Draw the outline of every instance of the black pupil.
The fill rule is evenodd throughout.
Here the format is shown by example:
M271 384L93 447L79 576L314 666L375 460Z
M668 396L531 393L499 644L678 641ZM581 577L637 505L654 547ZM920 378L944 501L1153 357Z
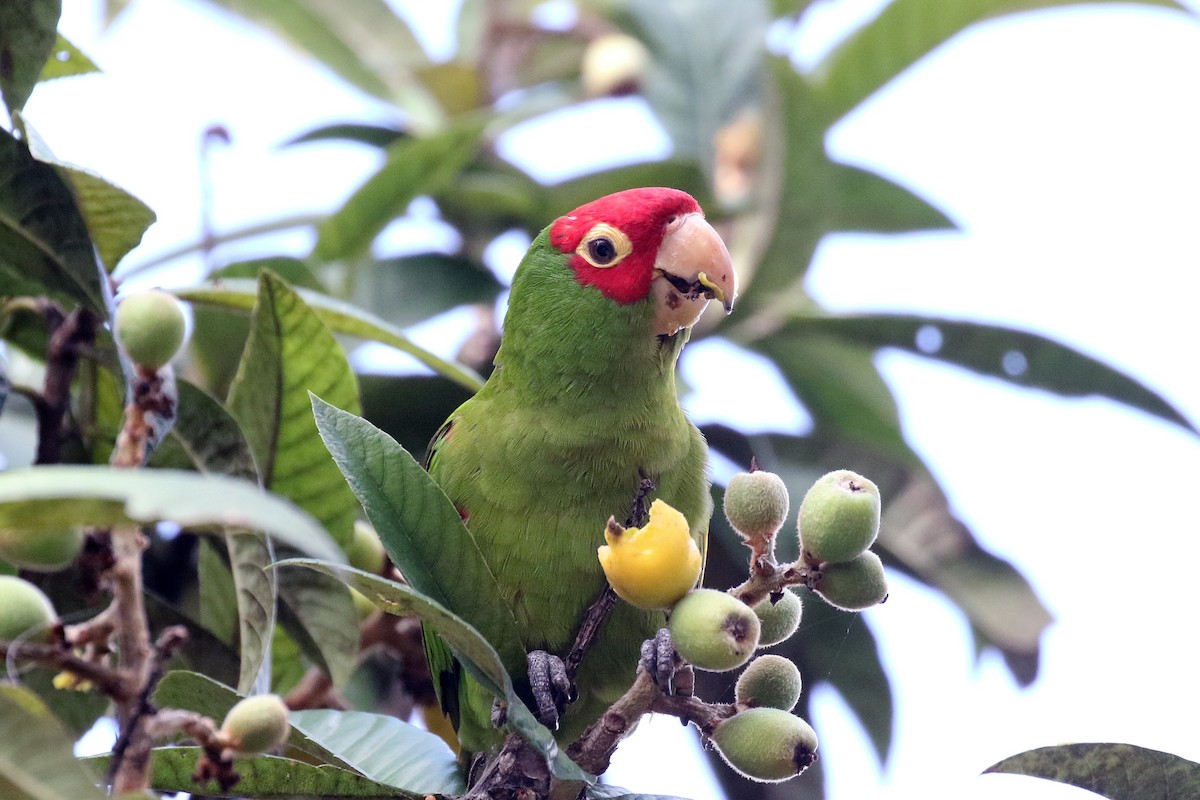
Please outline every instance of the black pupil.
M601 264L607 264L613 261L617 257L617 252L615 247L611 240L605 237L599 237L589 242L588 251L594 262Z

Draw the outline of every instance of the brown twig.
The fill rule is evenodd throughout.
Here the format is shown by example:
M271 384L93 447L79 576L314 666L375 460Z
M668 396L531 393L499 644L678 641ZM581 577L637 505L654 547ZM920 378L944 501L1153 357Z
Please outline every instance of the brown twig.
M707 703L684 691L667 695L643 667L639 667L635 681L628 691L609 708L599 720L588 727L579 739L569 747L567 753L581 768L593 774L601 774L607 770L612 756L621 740L631 731L635 723L644 715L652 712L668 714L696 725L703 735L709 735L719 722L733 715L736 709L733 705ZM679 689L685 689L694 676L689 667L677 673L676 682L682 684Z
M61 462L64 433L64 420L70 407L70 388L78 363L80 352L94 342L98 325L95 315L88 309L79 307L67 314L56 304L46 299L38 299L39 309L46 318L50 336L46 359L46 369L42 393L34 402L38 428L38 441L35 464L55 464Z
M728 592L752 607L756 605L768 596L781 592L788 586L803 585L812 588L819 574L819 570L814 569L799 561L778 565L759 560L752 562L749 578L744 582Z
M156 642L146 668L146 674L134 702L124 704L129 715L120 729L120 733L114 745L108 771L109 782L113 784L115 793L144 789L145 785L122 788L122 781L143 780L148 773L150 756L153 739L146 729L145 721L158 713L150 699L164 673L167 663L187 639L187 630L182 626L173 626L163 631Z
M98 662L81 657L61 645L0 641L0 657L35 662L71 673L81 680L89 681L101 692L117 702L128 701L131 697L128 674Z
M544 756L536 751L515 732L507 737L500 751L490 762L468 792L463 796L462 800L541 800L549 795L551 779L548 765Z

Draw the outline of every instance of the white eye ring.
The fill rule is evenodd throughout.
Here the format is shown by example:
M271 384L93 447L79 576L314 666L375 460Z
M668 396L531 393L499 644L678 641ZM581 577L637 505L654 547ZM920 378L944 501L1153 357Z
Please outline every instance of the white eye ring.
M604 269L614 267L633 251L632 244L627 236L619 229L606 223L599 223L590 229L574 252L594 267Z

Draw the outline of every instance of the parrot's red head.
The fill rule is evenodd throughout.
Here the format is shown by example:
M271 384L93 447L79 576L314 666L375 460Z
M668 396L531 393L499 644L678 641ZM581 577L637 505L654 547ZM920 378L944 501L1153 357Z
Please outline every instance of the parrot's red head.
M667 336L695 323L710 299L716 299L730 312L736 293L736 278L727 249L717 233L704 219L700 205L686 192L668 188L638 188L615 193L587 203L555 221L550 228L550 243L569 258L570 268L581 285L594 287L616 303L629 304L645 300L653 291L657 299L656 333Z

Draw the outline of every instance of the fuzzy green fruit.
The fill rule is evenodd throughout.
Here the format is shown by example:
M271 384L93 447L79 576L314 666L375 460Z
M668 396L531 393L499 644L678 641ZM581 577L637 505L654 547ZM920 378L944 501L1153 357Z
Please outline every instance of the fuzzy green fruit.
M232 707L225 718L221 730L239 752L247 754L263 753L277 749L289 736L288 708L278 695L267 694L244 698Z
M802 686L801 673L792 661L779 655L767 654L753 659L739 677L735 687L735 700L740 705L750 707L766 707L789 711L794 708L800 697Z
M752 608L758 617L760 624L759 647L768 647L779 643L791 637L797 630L802 617L802 604L799 596L789 590L785 590L779 600L773 604L770 597L765 598Z
M770 472L758 470L748 473L738 473L730 481L724 495L724 510L730 525L746 539L770 537L776 533L786 520L789 508L789 498L786 486L779 476Z
M779 782L795 777L815 762L818 743L816 733L806 721L788 712L774 708L752 708L740 712L718 724L710 738L728 765L748 779L763 782Z
M359 520L354 523L352 540L344 550L350 565L358 569L375 574L381 573L387 560L387 554L375 530L369 523Z
M681 656L698 669L716 672L732 670L746 663L758 645L760 627L758 618L746 604L726 593L711 589L696 589L684 596L672 609L669 626L672 641Z
M848 561L870 547L878 536L881 512L879 490L873 482L854 472L847 470L839 470L829 473L816 481L806 494L801 504L798 519L801 550L806 560L813 564Z
M878 555L871 551L865 551L851 561L840 563L828 563L822 566L819 577L814 587L816 592L831 605L846 611L859 611L876 605L886 600L888 593L887 581L882 563Z
M44 642L49 640L49 629L58 618L50 600L38 587L18 577L3 575L0 578L0 639L11 641L21 637L28 637L31 641Z
M115 335L129 358L138 366L151 371L156 371L168 363L180 349L184 339L186 324L180 304L171 294L157 290L151 290L129 295L123 299L116 310L114 322Z
M68 528L59 530L45 529L0 529L0 559L25 569L48 572L61 570L71 565L78 556L82 548L84 536L81 528Z

